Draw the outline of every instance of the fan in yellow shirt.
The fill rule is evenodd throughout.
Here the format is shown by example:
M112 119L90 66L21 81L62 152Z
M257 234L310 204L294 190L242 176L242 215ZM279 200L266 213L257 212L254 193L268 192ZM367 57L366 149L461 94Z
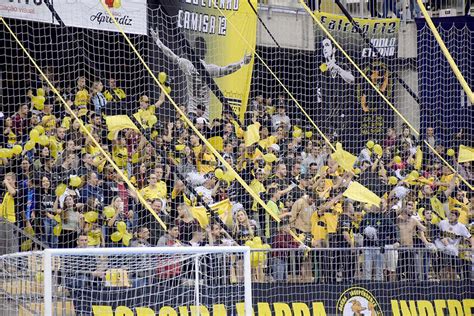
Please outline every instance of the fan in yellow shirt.
M312 242L312 246L315 247L327 247L327 227L324 216L323 212L319 211L312 213L311 220L311 226Z
M469 209L469 201L466 197L463 191L458 191L455 197L449 197L448 200L449 210L457 210L459 213L458 221L462 224L464 225L468 225L470 221L469 220L469 215L468 217Z
M115 142L112 149L112 157L117 166L121 168L126 168L128 163L128 152L126 140L123 136L117 140Z
M264 175L263 170L260 169L255 171L255 177L251 182L249 186L250 188L256 195L261 197L261 195L259 194L266 192L265 186L262 182L264 181ZM252 209L253 211L257 211L257 202L255 199L252 204Z
M143 127L147 128L151 128L156 122L156 115L155 117L156 108L163 104L165 101L165 96L162 90L159 99L154 105L150 105L150 102L148 96L142 95L139 100L140 106L138 112L135 113L134 116L142 125Z
M114 78L110 78L109 81L109 86L107 90L103 93L107 101L121 101L125 99L126 98L126 94L123 89L119 88L116 84L116 80Z
M157 178L156 174L152 173L149 177L149 185L141 190L139 191L146 200L161 199L165 199L166 197L167 192L166 183L163 181L158 181Z
M50 131L56 127L56 123L57 121L56 117L52 113L52 105L50 104L45 104L43 110L43 116L41 121L41 125L44 127L45 131Z
M65 128L61 127L60 127L56 129L56 135L51 136L50 138L51 156L56 159L59 152L59 154L63 152L65 144L65 138L66 132Z
M5 119L3 134L4 136L7 140L8 144L13 146L14 145L16 144L17 138L16 134L14 133L12 128L13 124L13 122L11 118L9 117Z
M0 206L0 217L3 218L12 223L14 223L18 220L21 220L16 218L15 209L15 203L14 198L16 194L16 177L14 173L11 172L6 174L3 182L4 186L5 184L6 192L3 197L3 200Z
M203 146L197 158L197 164L196 162L198 172L202 174L206 174L215 170L217 165L217 160L215 156L211 153L207 147L208 146Z
M87 106L89 103L89 94L86 88L83 89L78 91L77 92L74 99L74 105L76 106L77 110L77 114L79 117L86 116L88 112Z

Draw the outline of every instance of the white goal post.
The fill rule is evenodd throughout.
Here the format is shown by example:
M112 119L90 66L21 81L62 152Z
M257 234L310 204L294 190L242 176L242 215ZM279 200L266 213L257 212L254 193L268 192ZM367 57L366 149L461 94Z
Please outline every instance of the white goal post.
M206 246L204 247L142 247L120 248L87 248L65 249L46 249L43 253L44 279L44 315L55 315L54 297L55 285L53 274L59 261L63 263L69 259L83 257L87 258L108 257L112 258L123 257L136 258L139 260L145 256L153 256L173 258L185 258L179 260L192 262L193 267L191 283L191 287L194 287L194 300L190 302L183 301L187 305L197 306L195 314L199 315L202 302L200 298L200 286L203 280L200 279L200 262L199 258L206 256L210 257L222 255L228 258L240 258L243 273L242 274L241 282L243 285L244 308L246 316L252 315L251 261L250 248L245 246L225 247L212 247ZM210 266L210 269L217 269L221 267Z

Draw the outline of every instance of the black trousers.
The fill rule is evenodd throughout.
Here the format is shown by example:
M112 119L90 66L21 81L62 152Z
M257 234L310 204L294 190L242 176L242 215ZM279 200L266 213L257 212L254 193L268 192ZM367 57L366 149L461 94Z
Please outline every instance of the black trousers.
M415 267L415 263L414 259L415 251L413 250L400 250L398 253L397 275L400 277L404 277L406 279L411 280L415 280L416 278Z

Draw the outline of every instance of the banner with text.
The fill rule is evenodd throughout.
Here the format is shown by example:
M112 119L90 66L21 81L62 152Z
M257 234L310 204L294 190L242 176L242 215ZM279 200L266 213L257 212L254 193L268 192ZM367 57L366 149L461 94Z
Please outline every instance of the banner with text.
M112 31L117 32L117 28L102 4L105 4L111 11L117 21L126 33L140 34L147 35L147 4L146 0L109 0L93 1L87 0L63 1L50 1L51 5L48 7L44 0L28 1L11 0L7 3L0 3L0 16L48 23L59 24L52 11L56 11L57 15L66 26Z
M5 17L33 21L48 23L53 23L57 24L53 17L53 14L44 1L21 1L17 0L15 1L2 1L0 4L0 16Z
M183 46L189 44L198 58L206 69L210 77L214 79L218 87L238 115L243 115L246 109L252 75L253 63L251 52L256 47L256 34L257 18L251 7L257 7L257 0L245 1L195 1L183 0L181 1L162 1L169 4L163 6L170 16L152 17L154 23L159 30L165 44L179 58L179 62L169 64L169 71L173 72L177 68L181 77L175 84L181 82L185 97L177 95L178 101L181 97L183 103L187 104L188 112L196 114L198 108L203 109L205 117L210 120L221 117L222 103L215 97L215 92L210 89L204 81L202 77L190 62L192 58L183 51ZM187 44L181 40L183 34ZM164 60L173 61L171 57Z
M71 26L101 30L105 30L117 32L117 28L100 1L79 0L73 1L54 1L54 7L60 17L67 26ZM101 0L110 10L117 21L126 33L140 34L147 35L147 4L146 0Z
M388 283L368 283L360 285L340 284L261 284L253 284L253 307L256 315L285 315L316 316L337 315L341 316L352 315L392 316L415 315L431 315L435 316L456 315L471 315L474 310L474 300L472 296L472 288L469 282L433 283L400 284ZM91 310L75 311L80 313L104 316L112 316L120 311L122 315L135 315L139 316L158 315L176 316L195 315L209 316L244 315L243 286L239 285L217 286L200 285L200 307L195 305L194 287L176 287L172 289L150 286L134 289L105 289L91 291L90 297L84 297L85 293L81 291L81 296L74 297L75 306L83 306ZM87 306L77 301L91 302Z
M383 138L386 128L393 126L393 111L377 93L375 89L366 81L343 54L319 27L315 24L315 48L318 65L315 69L318 85L317 95L319 115L315 117L321 117L320 123L325 133L339 139L349 148L356 147L369 139L379 141ZM393 78L391 70L397 57L399 19L354 19L354 23L362 30L362 36L345 16L319 12L315 12L315 16L325 27L348 54L353 61L361 68L379 90L390 100L393 93ZM360 131L350 135L347 130ZM370 45L365 41L370 41Z

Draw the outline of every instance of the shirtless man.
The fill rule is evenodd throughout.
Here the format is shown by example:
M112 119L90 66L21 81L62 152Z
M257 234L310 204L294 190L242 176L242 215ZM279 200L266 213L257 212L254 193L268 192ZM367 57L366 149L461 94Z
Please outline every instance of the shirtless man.
M426 231L426 227L421 224L419 220L415 217L414 210L414 201L408 201L405 208L401 210L399 215L397 218L397 226L399 230L400 236L400 243L402 247L414 247L414 241L416 234L417 228L422 231Z
M414 206L414 201L408 201L405 208L402 209L397 219L397 225L399 232L399 237L401 247L413 248L417 230L424 232L426 229L413 214ZM397 274L401 277L405 277L409 280L414 280L415 275L414 272L414 250L406 249L399 252Z

